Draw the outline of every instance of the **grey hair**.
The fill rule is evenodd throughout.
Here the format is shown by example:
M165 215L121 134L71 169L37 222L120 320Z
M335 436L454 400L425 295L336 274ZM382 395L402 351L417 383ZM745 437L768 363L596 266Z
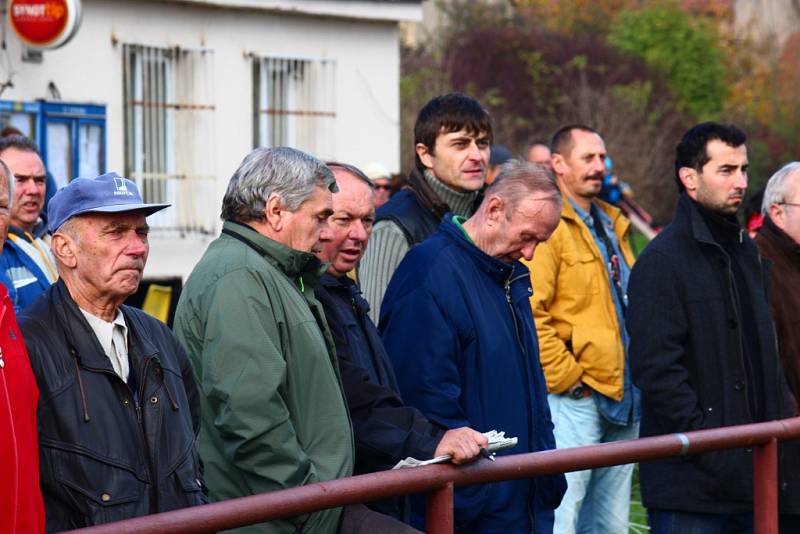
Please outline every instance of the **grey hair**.
M78 215L70 218L61 225L54 233L60 233L65 234L69 236L76 242L80 242L81 231L80 226L82 218Z
M10 209L13 204L16 181L15 177L5 162L0 159L0 168L6 177L9 197L8 202L8 208Z
M375 190L375 185L371 179L362 171L354 165L332 161L326 161L325 164L333 170L337 168L349 173L368 185L371 190Z
M512 159L502 165L500 173L485 191L484 198L488 198L491 195L496 195L502 198L512 210L525 198L535 193L542 193L542 199L552 200L560 207L562 202L560 190L554 177L547 167L520 159Z
M761 214L767 217L770 205L775 204L779 204L786 201L789 190L787 179L790 175L800 171L800 162L794 161L785 165L773 174L769 180L765 189L761 209Z
M331 170L321 161L306 153L289 147L276 147L274 148L257 148L247 155L231 178L222 202L221 219L226 220L233 220L244 222L263 219L267 200L273 194L278 196L283 207L292 212L296 211L300 205L311 197L316 187L322 186L333 192L337 191L335 178Z

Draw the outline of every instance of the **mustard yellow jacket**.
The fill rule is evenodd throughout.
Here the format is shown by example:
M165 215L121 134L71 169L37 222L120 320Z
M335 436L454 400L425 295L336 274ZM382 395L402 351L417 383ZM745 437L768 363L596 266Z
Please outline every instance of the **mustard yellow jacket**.
M531 302L539 340L541 362L549 392L562 393L580 379L594 390L618 401L623 395L624 351L607 272L600 251L589 230L565 197L560 222L550 239L537 247L533 260L525 263L530 268L533 290ZM633 265L634 257L627 239L630 222L617 208L596 199L596 203L610 218L623 255L629 266Z

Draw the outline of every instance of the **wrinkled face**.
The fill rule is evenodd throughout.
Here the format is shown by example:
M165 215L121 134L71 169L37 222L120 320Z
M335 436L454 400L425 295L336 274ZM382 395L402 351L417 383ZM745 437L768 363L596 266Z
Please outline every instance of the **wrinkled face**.
M528 161L535 163L548 167L550 167L551 161L551 154L549 149L547 146L540 144L535 144L529 149L528 156Z
M560 205L551 199L543 199L539 197L525 198L513 208L507 208L503 216L492 240L491 250L485 252L489 255L506 263L510 263L523 258L528 261L532 259L536 246L540 243L547 240L558 225L560 217Z
M683 182L689 196L710 211L725 215L736 214L743 201L748 182L747 172L748 162L746 146L733 147L719 140L710 140L705 147L709 160L703 167L700 173L687 168L681 169L687 178Z
M598 134L579 130L572 130L571 134L573 142L572 150L567 155L555 154L552 159L553 168L566 195L577 202L594 199L599 193L602 187L605 168L606 149L603 140Z
M321 251L323 244L331 239L328 224L328 219L332 212L331 192L323 186L317 186L311 196L299 206L297 210L293 212L282 210L282 216L285 220L281 232L280 241L287 246L296 250L307 252L317 253Z
M44 164L39 156L34 152L21 150L14 148L9 148L0 153L0 158L7 164L16 179L13 205L10 217L11 224L30 232L36 223L44 205L46 184L46 176Z
M9 202L8 179L0 168L0 254L2 252L6 236L8 232L10 217Z
M339 189L338 193L333 194L333 213L329 219L329 224L331 239L323 244L320 259L331 263L328 272L335 277L343 276L354 268L363 255L371 232L375 217L374 194L369 185L343 169L333 167Z
M416 147L417 153L424 166L431 170L440 181L457 191L464 192L476 191L482 188L485 182L490 152L489 135L485 132L472 134L463 129L455 132L441 133L436 138L434 149L430 150L423 143L418 143Z
M800 245L800 172L795 172L786 177L787 193L783 202L779 204L773 204L769 209L769 215L773 222L797 244Z
M149 229L142 211L121 213L87 213L76 217L78 237L73 240L76 248L75 253L77 261L75 269L76 278L93 288L98 294L123 299L137 291L149 253L148 233Z
M387 178L378 178L373 181L375 187L374 192L374 201L376 209L384 204L389 200L391 192L391 180Z

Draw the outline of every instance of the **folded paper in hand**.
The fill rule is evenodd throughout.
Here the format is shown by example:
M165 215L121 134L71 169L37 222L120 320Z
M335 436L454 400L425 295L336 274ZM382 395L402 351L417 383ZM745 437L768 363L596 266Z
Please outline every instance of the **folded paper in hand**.
M493 430L482 434L488 438L488 444L487 448L490 453L494 453L498 451L514 447L518 444L518 438L514 437L509 438L505 437L505 432L500 432ZM400 469L447 462L451 459L450 455L441 455L428 460L420 460L410 457L403 460L393 467L393 469Z

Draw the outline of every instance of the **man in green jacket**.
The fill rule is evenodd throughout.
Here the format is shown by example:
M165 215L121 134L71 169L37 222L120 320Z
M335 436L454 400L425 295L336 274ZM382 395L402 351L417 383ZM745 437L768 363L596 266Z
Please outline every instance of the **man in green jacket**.
M285 147L253 150L232 176L222 203L223 233L210 246L186 282L175 318L175 331L190 354L201 386L202 414L200 449L211 499L217 501L350 476L353 468L353 436L332 342L320 305L314 296L314 284L327 268L313 255L330 236L326 221L332 212L331 192L337 190L334 176L324 164L303 152ZM291 533L295 532L336 533L343 510L333 509L244 528L240 532Z

